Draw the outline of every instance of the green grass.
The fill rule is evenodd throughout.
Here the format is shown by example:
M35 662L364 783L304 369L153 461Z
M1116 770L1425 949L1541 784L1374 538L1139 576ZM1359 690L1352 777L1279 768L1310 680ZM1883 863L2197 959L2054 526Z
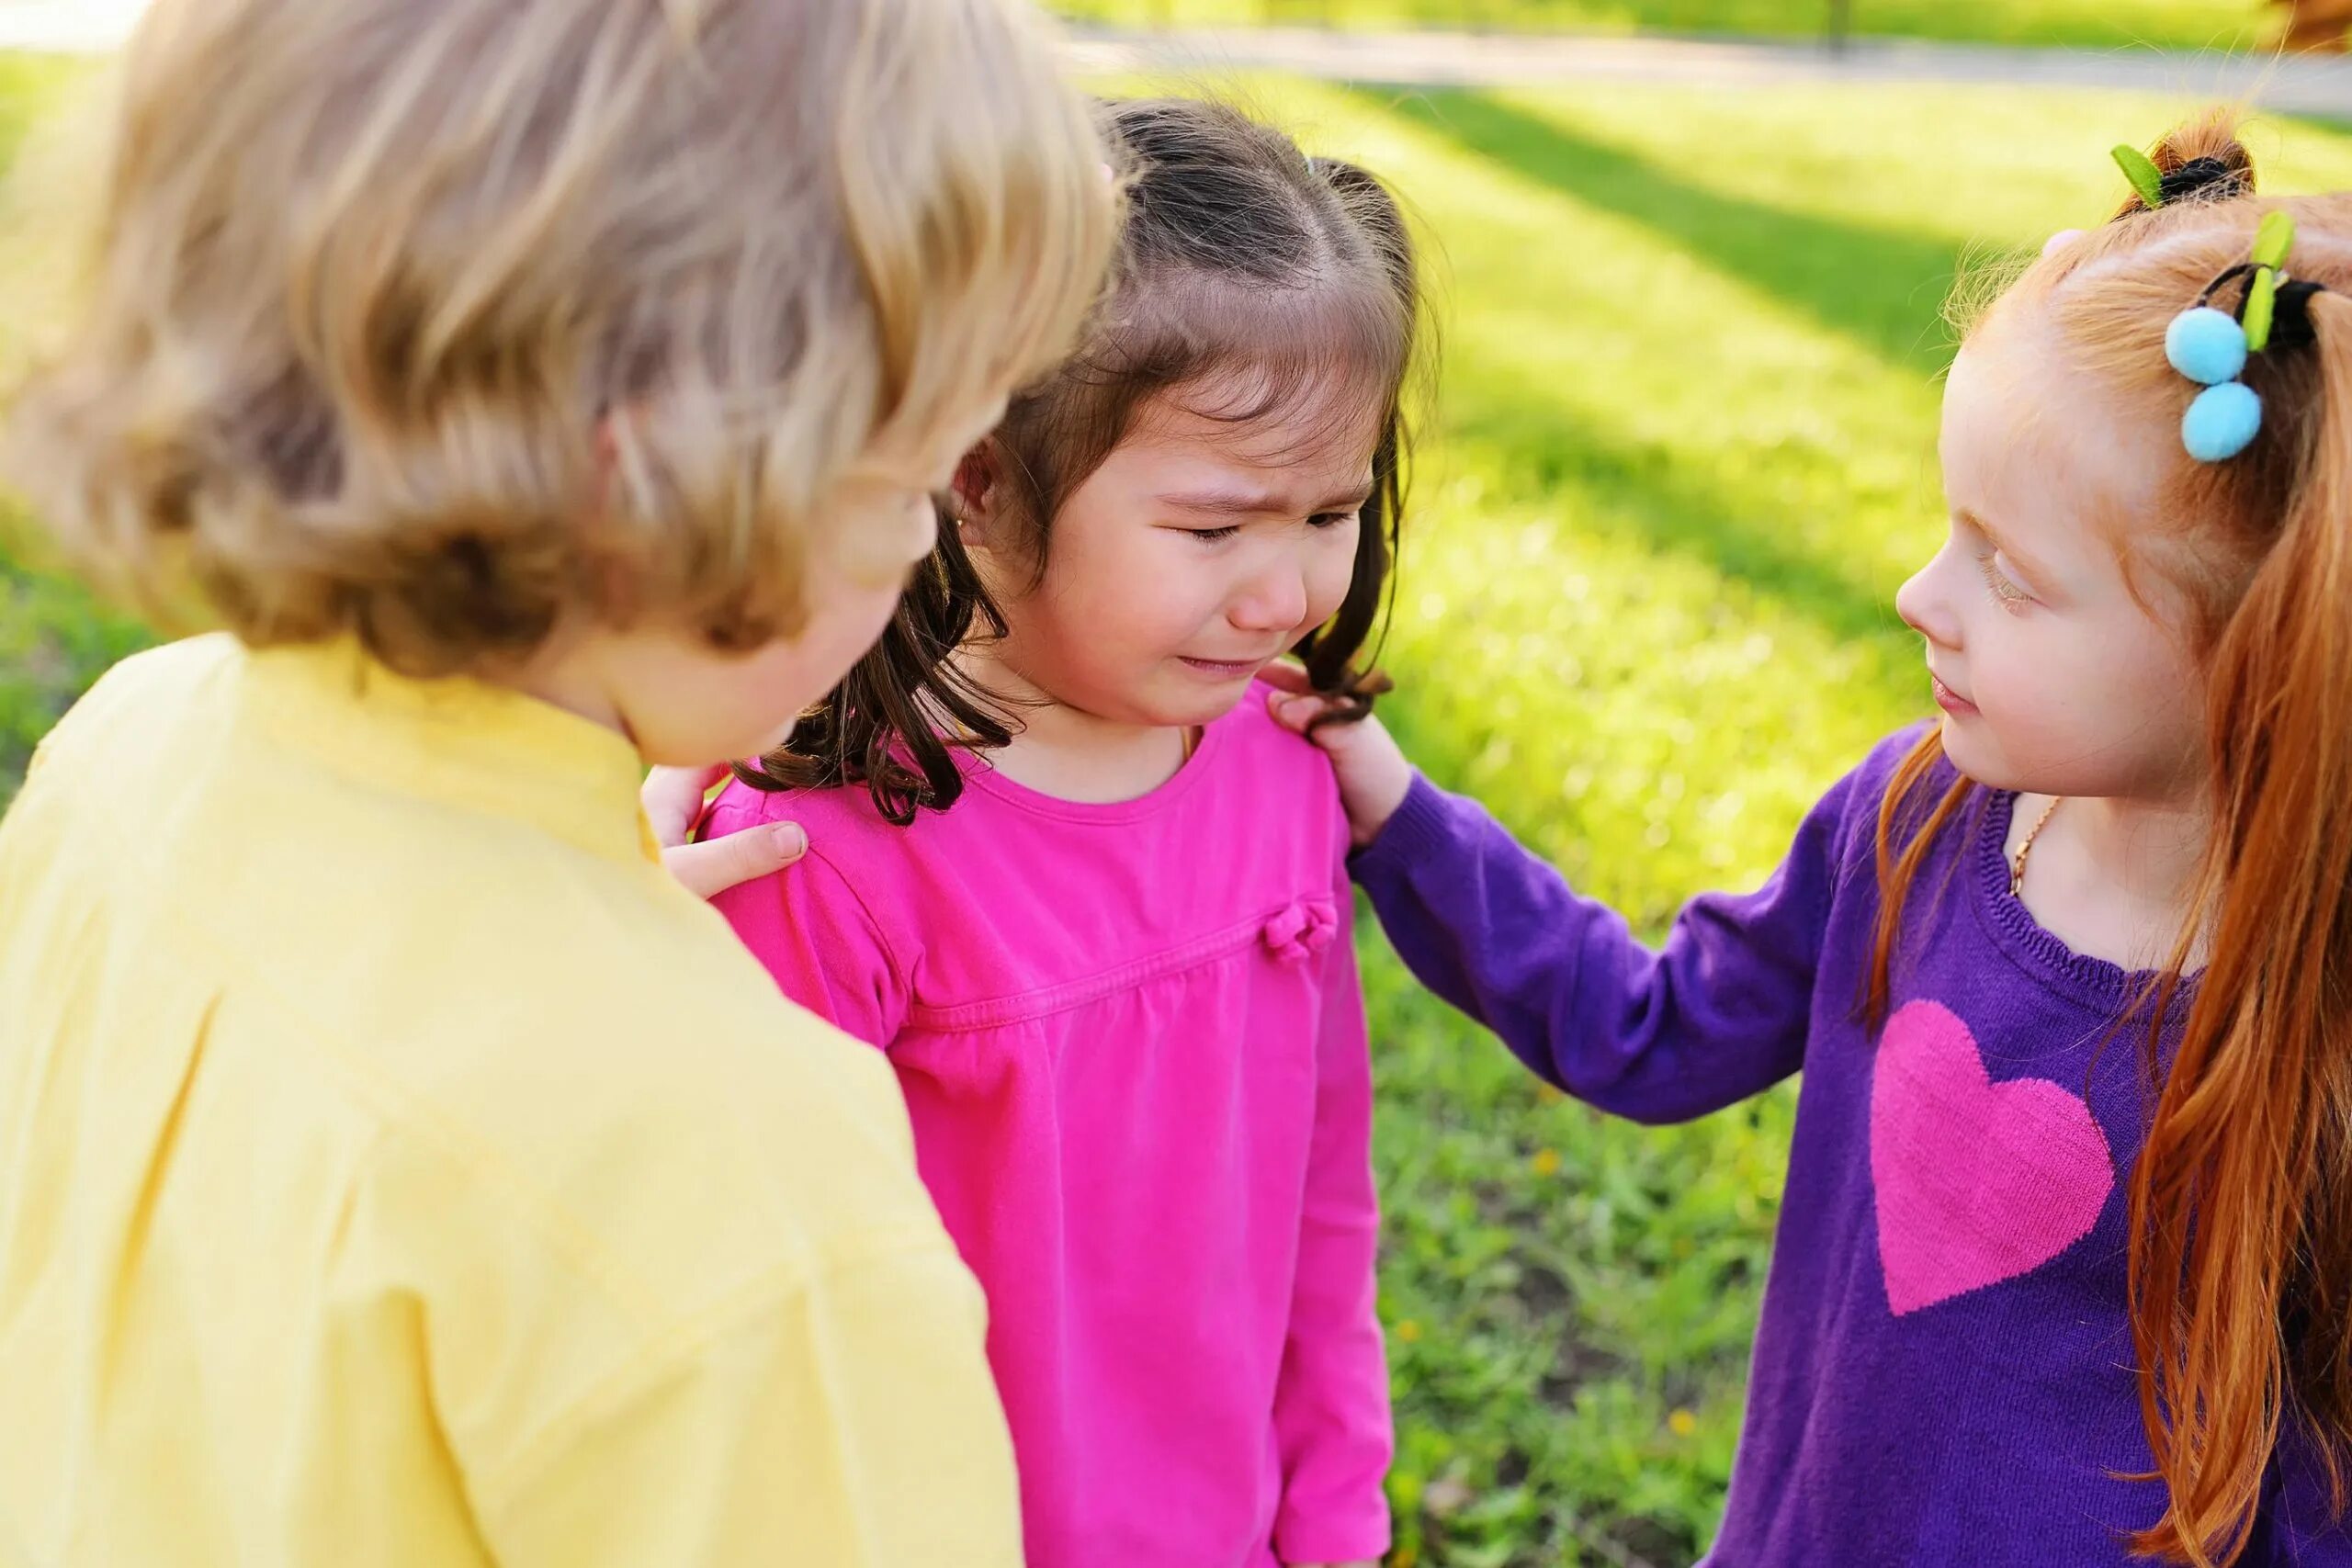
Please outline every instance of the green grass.
M1281 25L1380 28L1428 27L1487 30L1662 31L1769 38L1815 38L1825 34L1833 12L1832 0L1053 0L1052 8L1073 19L1133 27ZM2009 45L2067 45L2102 49L2141 45L2180 50L2245 48L2268 42L2278 33L2277 8L2262 0L1850 0L1848 26L1856 33Z
M2100 212L2119 188L2105 147L2150 137L2174 107L2139 97L1963 88L1811 86L1737 92L1629 86L1403 96L1272 80L1249 88L1315 144L1388 173L1440 238L1449 355L1441 419L1421 468L1390 660L1402 689L1385 711L1440 782L1475 792L1577 879L1654 933L1691 892L1760 880L1805 807L1880 735L1925 711L1921 667L1888 602L1939 529L1932 457L1938 373L1949 356L1939 305L1971 246L2022 247ZM1400 1406L1397 1564L1460 1568L1687 1562L1713 1529L1738 1427L1746 1354L1782 1179L1793 1096L1785 1090L1691 1128L1647 1130L1610 1122L1545 1094L1496 1044L1420 993L1366 931L1381 1095L1377 1153L1389 1219L1383 1287ZM121 625L96 620L78 593L0 564L0 787L50 714L121 647ZM2352 133L2290 122L2256 141L2280 189L2352 186ZM0 104L24 89L0 70Z

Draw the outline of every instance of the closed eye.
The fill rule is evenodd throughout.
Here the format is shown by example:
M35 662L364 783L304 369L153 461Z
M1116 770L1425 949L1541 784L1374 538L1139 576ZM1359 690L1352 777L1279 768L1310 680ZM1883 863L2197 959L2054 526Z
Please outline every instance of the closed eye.
M2013 610L2032 603L2032 595L2018 586L2000 569L1996 552L1978 555L1980 572L1996 601Z
M1306 519L1307 525L1315 530L1323 530L1357 520L1361 508L1343 511L1329 511L1313 514ZM1204 543L1216 543L1233 537L1241 531L1242 525L1235 524L1210 528L1180 529Z

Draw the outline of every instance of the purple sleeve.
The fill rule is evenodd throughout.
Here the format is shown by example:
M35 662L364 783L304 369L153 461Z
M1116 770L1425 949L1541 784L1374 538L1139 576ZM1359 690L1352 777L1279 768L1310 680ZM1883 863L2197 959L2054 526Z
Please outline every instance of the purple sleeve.
M1760 890L1746 896L1704 895L1685 907L1660 950L1645 948L1615 912L1572 891L1555 868L1521 846L1478 805L1417 779L1402 808L1352 865L1397 953L1425 986L1498 1033L1528 1067L1562 1090L1610 1112L1653 1123L1690 1120L1740 1101L1799 1070L1849 800L1877 801L1858 781L1877 769L1867 766L1835 787L1805 818L1788 858Z
M1377 1317L1375 1276L1378 1215L1371 1163L1372 1089L1367 1027L1355 956L1346 931L1353 897L1335 861L1340 938L1326 951L1316 1105L1289 1332L1275 1398L1274 1423L1284 1475L1272 1540L1284 1563L1340 1562L1385 1557L1390 1543L1390 1522L1383 1482L1394 1450L1388 1375Z

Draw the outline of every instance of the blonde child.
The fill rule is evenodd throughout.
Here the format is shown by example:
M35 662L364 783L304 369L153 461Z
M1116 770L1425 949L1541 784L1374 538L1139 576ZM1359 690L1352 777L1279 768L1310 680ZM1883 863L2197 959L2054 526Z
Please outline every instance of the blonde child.
M1075 357L1023 396L961 467L938 552L881 646L784 747L720 798L707 826L719 843L792 818L808 828L808 860L720 896L723 912L789 994L886 1051L910 1104L922 1171L990 1301L990 1354L1012 1428L1033 1568L1196 1568L1371 1562L1387 1548L1388 1387L1374 1310L1369 1061L1349 928L1344 821L1328 762L1272 722L1254 678L1290 649L1356 713L1373 687L1355 667L1382 609L1399 507L1400 395L1416 355L1414 254L1395 205L1372 177L1215 105L1143 100L1106 111L1132 185L1118 288Z
M663 874L636 803L645 761L691 763L770 746L871 641L933 535L926 493L1074 330L1107 258L1114 214L1096 135L1028 21L989 0L162 0L130 50L87 308L18 405L14 470L67 549L154 607L201 607L229 628L120 666L51 735L0 834L0 1561L48 1564L1012 1565L1020 1557L1007 1436L982 1356L982 1303L917 1181L899 1096L870 1054L780 999L718 919Z
M1353 867L1405 960L1436 990L1496 1030L1535 1073L1600 1108L1645 1121L1696 1118L1803 1070L1794 1146L1754 1358L1745 1428L1713 1561L1724 1563L2352 1563L2342 1512L2352 1417L2352 196L2257 200L2246 155L2219 117L2166 140L2113 223L2056 241L1973 329L1951 373L1941 437L1951 536L1895 602L1924 643L1941 724L1891 739L1814 808L1781 870L1756 895L1697 899L1656 953L1511 840L1476 805L1434 791L1374 726L1319 731L1337 759L1360 852Z

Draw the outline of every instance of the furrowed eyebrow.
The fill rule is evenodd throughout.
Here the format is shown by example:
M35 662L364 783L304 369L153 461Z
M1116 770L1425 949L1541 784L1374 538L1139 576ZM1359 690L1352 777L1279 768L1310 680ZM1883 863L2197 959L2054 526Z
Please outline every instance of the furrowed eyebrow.
M1220 489L1165 493L1157 498L1162 504L1188 511L1236 516L1277 514L1290 511L1284 496L1270 491ZM1366 486L1332 498L1311 509L1308 515L1355 511L1370 499L1370 487Z

